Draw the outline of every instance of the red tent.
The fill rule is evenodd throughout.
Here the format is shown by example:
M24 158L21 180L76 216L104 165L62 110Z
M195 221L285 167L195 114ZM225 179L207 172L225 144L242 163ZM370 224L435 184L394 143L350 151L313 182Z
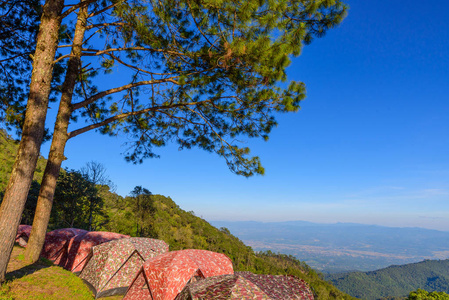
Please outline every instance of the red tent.
M73 228L64 228L62 229L58 229L51 231L46 234L45 241L42 252L41 251L41 256L46 258L52 261L56 264L58 264L61 257L61 251L63 251L65 244L73 237L80 234L84 234L89 231L81 229Z
M93 291L96 298L120 294L124 295L136 274L142 266L145 261L160 254L168 252L169 247L164 241L150 238L135 237L133 238L120 239L108 242L92 247L92 248L84 268L79 276L89 287Z
M32 226L28 225L19 225L15 240L15 242L19 243L20 246L25 247L26 247L31 231Z
M226 255L210 251L189 249L187 250L174 251L162 254L145 262L141 269L136 276L126 294L124 299L130 300L139 299L168 300L173 300L184 287L189 282L195 281L198 277L203 278L220 275L229 274L234 274L233 269L232 262Z
M131 236L116 233L108 232L89 232L82 234L77 235L71 238L65 245L63 249L58 257L54 262L66 269L75 273L80 272L84 266L87 261L86 259L92 247L106 242L118 239L124 238L128 238Z

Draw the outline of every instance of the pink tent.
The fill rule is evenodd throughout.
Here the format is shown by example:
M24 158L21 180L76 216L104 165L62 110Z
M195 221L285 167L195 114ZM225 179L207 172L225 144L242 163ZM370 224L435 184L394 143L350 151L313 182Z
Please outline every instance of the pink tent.
M145 262L141 269L136 276L127 292L124 299L130 300L139 299L168 300L173 300L184 287L189 282L195 281L198 277L203 278L234 273L233 270L232 262L226 255L210 251L189 249L187 250L174 251L162 254Z
M71 238L66 244L58 257L54 262L66 269L75 273L81 272L84 266L87 261L86 259L88 256L92 247L106 242L118 239L124 238L128 238L131 236L110 232L89 232L82 234L77 235Z
M52 261L56 264L58 264L61 257L61 251L63 251L65 244L73 237L80 234L84 234L89 231L81 229L73 228L64 228L62 229L58 229L51 231L46 234L45 242L41 254L41 256L48 259Z
M19 225L15 240L15 242L19 243L20 246L25 247L26 247L31 231L32 226L28 225Z

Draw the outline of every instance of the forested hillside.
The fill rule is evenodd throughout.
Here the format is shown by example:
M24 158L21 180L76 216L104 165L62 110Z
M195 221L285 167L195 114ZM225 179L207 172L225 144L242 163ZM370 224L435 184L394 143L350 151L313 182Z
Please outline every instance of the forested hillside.
M9 175L12 169L18 147L18 142L14 140L7 134L5 130L0 129L0 192L3 192L5 189L9 179ZM34 176L34 180L41 182L46 163L46 161L43 157L39 157L36 169Z
M427 260L422 262L397 266L393 266L375 271L367 272L355 272L330 275L326 278L330 280L340 289L355 297L369 300L384 297L406 297L412 290L423 289L430 292L435 291L449 293L449 259L444 260Z
M256 253L233 235L225 228L217 229L204 220L196 216L191 212L183 211L171 198L160 195L143 195L131 197L124 198L109 192L103 191L105 200L106 222L100 229L138 236L147 236L165 240L170 246L170 250L175 250L188 248L203 249L224 253L232 259L236 270L242 271L247 270L257 273L272 274L287 274L294 275L307 281L311 286L319 299L350 299L352 298L337 290L334 286L323 280L316 272L303 262L301 262L294 257L270 252ZM142 214L143 210L147 212Z

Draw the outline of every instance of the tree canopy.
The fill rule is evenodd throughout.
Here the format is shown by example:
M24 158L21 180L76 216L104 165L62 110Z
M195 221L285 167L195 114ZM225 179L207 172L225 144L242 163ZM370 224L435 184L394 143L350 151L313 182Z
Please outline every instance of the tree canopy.
M418 290L411 292L408 297L407 300L449 300L449 295L443 292L428 292L422 289L418 289Z
M72 119L84 119L89 125L70 127L69 139L94 128L111 135L127 134L132 140L126 153L126 159L135 163L140 162L145 158L157 156L153 148L163 146L170 142L178 143L180 149L198 147L224 157L230 169L237 174L247 176L264 173L258 158L249 156L249 148L240 146L241 137L261 137L268 140L268 134L276 124L275 112L298 111L300 101L306 96L303 82L292 81L279 86L280 81L287 81L286 68L290 63L291 58L300 54L303 44L312 42L313 37L322 37L327 30L339 24L346 14L347 7L339 1L248 1L241 3L230 1L114 1L109 5L110 13L95 15L95 8L90 8L90 16L97 16L88 21L86 39L82 53L84 66L81 70L80 80L76 90L76 101L72 101ZM109 73L119 66L128 70L128 79L115 87L102 89L93 77L102 73Z
M40 0L20 1L0 1L0 119L4 125L15 124L24 117L22 115L25 108L29 84L31 75L32 61L31 57L34 52L35 46L35 41L39 24L39 19L42 12L39 4Z

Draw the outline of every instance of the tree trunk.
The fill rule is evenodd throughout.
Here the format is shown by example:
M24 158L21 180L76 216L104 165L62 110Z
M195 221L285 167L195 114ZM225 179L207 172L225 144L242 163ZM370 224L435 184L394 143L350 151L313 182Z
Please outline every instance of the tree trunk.
M34 56L32 75L24 125L21 140L16 158L0 209L0 282L4 282L7 267L14 243L15 237L30 187L38 158L45 128L45 122L52 79L53 63L58 42L58 33L61 23L61 14L65 0L47 0L44 6L37 41L36 50Z
M51 212L56 185L62 162L65 158L64 151L68 138L68 128L72 111L71 104L74 88L80 71L81 58L80 60L86 26L87 14L87 6L83 6L79 11L71 53L64 82L62 89L62 93L51 146L49 156L41 185L30 237L25 254L25 259L33 263L38 260L44 244L46 233Z
M90 203L89 219L89 231L92 231L92 227L93 213L93 207L92 200L91 198Z

